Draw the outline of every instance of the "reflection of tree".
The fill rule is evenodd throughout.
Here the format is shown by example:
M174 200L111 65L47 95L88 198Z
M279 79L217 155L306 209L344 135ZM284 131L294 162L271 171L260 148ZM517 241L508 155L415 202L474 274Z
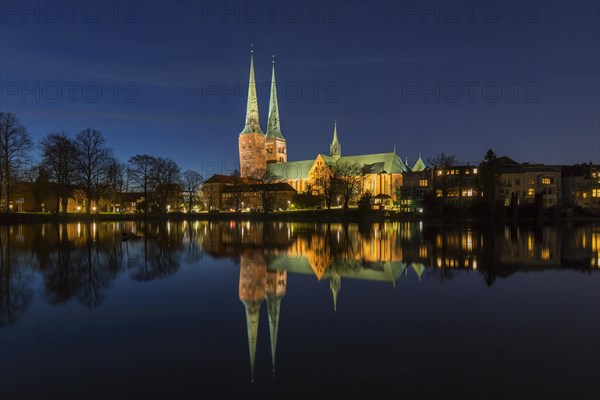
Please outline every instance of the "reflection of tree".
M82 257L78 270L81 276L81 285L77 293L77 298L80 304L93 308L101 304L104 296L103 290L109 286L111 280L115 278L117 271L110 268L109 259L110 252L102 251L97 242L92 237L90 224L86 225L86 243L85 247L81 249L80 253Z
M48 301L52 304L59 304L67 302L74 298L81 304L89 308L100 306L104 297L104 291L118 274L120 267L119 247L121 245L112 234L103 235L101 240L92 235L92 225L88 224L82 227L83 243L70 237L67 224L57 225L56 240L52 252L47 256L48 264L39 264L45 279L45 290ZM46 258L45 251L40 253Z
M9 227L3 227L0 231L0 326L15 324L20 314L26 310L33 296L32 290L28 286L28 278L23 270L23 264L20 263L12 249Z
M133 265L133 271L130 275L134 280L141 281L149 281L161 278L175 274L178 270L180 266L179 260L183 242L183 237L178 224L174 224L173 230L170 222L163 222L153 229L145 224L144 233L144 237L140 244L143 246L143 262L139 261ZM148 237L151 233L152 237Z
M62 231L57 233L56 251L50 255L49 270L45 270L45 289L48 300L51 304L58 304L65 303L73 297L79 285L78 278L74 270L72 258L72 254L73 247L68 242L67 224L56 225L56 229Z

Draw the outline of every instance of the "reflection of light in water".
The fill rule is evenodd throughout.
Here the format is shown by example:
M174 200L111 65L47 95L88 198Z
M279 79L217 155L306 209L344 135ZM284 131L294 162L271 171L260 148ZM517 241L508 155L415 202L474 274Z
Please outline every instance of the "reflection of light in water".
M550 258L550 249L548 247L544 247L541 252L541 256L542 260L549 260Z
M419 257L423 259L424 258L426 258L428 253L427 247L425 245L421 245L419 249Z
M595 251L600 251L600 234L598 233L592 233L592 251L597 252Z
M441 268L442 266L442 262L441 258L437 258L437 266Z
M79 223L77 223L77 236L80 237L81 237L81 224Z
M585 231L582 236L582 248L585 249L587 248L587 243Z
M441 248L442 246L442 236L439 234L437 234L436 237L436 246L437 248Z
M468 231L466 235L467 236L463 236L462 241L462 246L463 250L472 251L473 249L473 241L472 232L470 231Z
M473 262L473 269L476 270L478 266L477 263L476 259L474 259Z
M534 248L534 239L532 234L530 233L528 234L527 245L528 251L533 252Z
M167 233L170 234L171 228L171 223L169 222L167 222Z
M97 226L95 221L92 226L92 235L94 242L96 238L96 234Z

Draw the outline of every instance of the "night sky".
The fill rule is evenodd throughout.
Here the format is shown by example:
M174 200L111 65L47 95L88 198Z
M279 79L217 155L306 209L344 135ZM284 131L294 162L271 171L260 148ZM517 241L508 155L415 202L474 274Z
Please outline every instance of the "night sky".
M88 126L100 130L123 162L136 152L174 158L183 169L193 168L208 176L213 172L229 173L236 167L238 133L243 129L251 42L254 46L261 126L266 130L271 61L275 53L282 131L288 142L288 160L312 159L319 153L328 153L335 119L344 155L385 152L395 149L412 164L421 152L424 160L441 152L456 154L461 162L478 162L489 147L516 160L559 164L600 161L599 5L598 1L480 2L476 9L470 2L412 1L267 2L143 1L117 3L110 1L73 2L71 7L62 2L0 1L0 52L1 110L15 112L36 141L51 131L64 131L73 135Z

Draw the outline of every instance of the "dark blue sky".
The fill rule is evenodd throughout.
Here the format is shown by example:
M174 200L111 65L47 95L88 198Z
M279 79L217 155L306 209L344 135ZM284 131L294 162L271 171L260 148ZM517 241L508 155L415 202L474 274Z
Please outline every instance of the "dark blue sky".
M237 138L244 125L250 44L254 42L261 125L266 129L271 57L275 53L282 129L287 140L290 160L307 159L328 151L335 119L344 155L391 151L395 145L399 154L413 162L420 152L425 159L440 152L455 153L462 162L478 162L489 147L518 161L565 163L600 161L599 1L486 1L473 8L472 2L412 1L267 2L153 1L121 2L116 10L113 1L73 2L74 6L36 1L0 3L0 51L1 109L15 112L36 140L53 130L74 133L89 126L101 131L122 161L139 152L174 158L184 169L193 168L207 175L217 167L229 173L237 160Z

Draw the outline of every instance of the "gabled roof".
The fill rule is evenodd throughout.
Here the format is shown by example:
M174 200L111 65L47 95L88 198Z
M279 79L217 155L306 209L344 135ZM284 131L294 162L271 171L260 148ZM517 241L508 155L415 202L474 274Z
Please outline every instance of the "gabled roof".
M412 168L412 172L419 172L425 170L427 167L425 163L423 161L421 157L421 155L419 155L419 157L417 161L413 166Z

